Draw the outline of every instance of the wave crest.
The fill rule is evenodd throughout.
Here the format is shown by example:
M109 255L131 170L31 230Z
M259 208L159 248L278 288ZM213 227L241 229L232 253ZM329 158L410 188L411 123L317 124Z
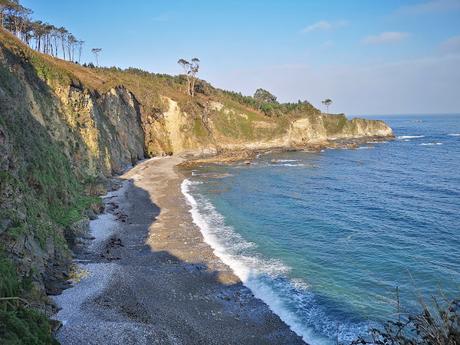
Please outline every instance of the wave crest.
M337 336L337 322L329 318L325 310L315 302L315 296L304 281L299 279L289 279L285 276L291 269L278 260L263 258L254 251L256 245L243 239L233 228L225 224L225 219L206 198L199 194L195 197L190 191L196 183L185 178L181 185L181 190L191 208L190 212L194 223L198 226L206 243L210 245L214 252L240 279L244 285L250 289L255 296L265 302L273 312L307 343L314 344L333 344ZM349 341L355 339L357 335L367 331L368 324L360 323L358 324L349 324L339 330L339 341Z
M397 139L401 140L408 139L412 139L422 138L426 137L422 135L417 135L409 136L411 135L408 135L404 136L398 136Z

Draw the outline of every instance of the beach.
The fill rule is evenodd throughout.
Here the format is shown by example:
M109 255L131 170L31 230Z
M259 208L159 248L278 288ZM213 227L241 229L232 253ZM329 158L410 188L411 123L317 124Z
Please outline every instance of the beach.
M85 250L76 256L81 278L73 287L56 296L55 301L61 309L54 317L63 323L57 334L57 339L64 344L303 344L302 339L289 329L267 305L253 295L221 260L215 256L211 247L204 242L200 230L193 222L186 200L180 189L184 176L175 166L184 160L178 156L143 161L120 177L122 187L104 197L106 212L90 223L92 240Z

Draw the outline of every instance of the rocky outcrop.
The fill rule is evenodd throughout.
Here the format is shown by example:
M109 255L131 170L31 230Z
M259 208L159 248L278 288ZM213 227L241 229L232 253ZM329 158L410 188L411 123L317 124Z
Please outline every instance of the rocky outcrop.
M185 152L199 155L231 150L255 150L275 148L288 148L306 146L336 140L369 137L392 137L392 129L382 121L355 118L349 121L344 115L328 115L319 113L311 114L306 114L300 117L281 119L274 119L238 110L214 101L208 103L201 109L202 113L198 116L182 111L178 103L169 98L165 98L169 109L161 115L164 122L163 135L167 140L169 151L176 154Z

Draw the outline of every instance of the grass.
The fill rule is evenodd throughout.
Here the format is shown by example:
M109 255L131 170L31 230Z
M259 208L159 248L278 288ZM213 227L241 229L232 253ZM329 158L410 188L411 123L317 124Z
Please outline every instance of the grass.
M20 281L17 275L14 265L0 251L0 275L2 278L0 281L0 340L2 345L34 345L59 344L52 337L50 325L46 316L39 312L30 308L22 303L13 303L6 298L14 298L20 296L24 290L30 289L30 285L27 280Z
M209 135L208 131L206 129L203 124L201 119L199 118L194 118L193 121L193 135L196 137L205 137Z
M456 299L449 301L443 297L439 298L433 297L431 304L425 303L423 298L419 298L420 306L420 311L417 313L404 313L401 307L399 297L399 290L396 288L397 298L397 309L394 319L386 322L379 327L371 329L368 336L362 336L352 342L351 345L456 345L460 344L460 300Z
M342 114L338 115L334 115L322 116L323 123L328 135L333 135L339 133L347 126L348 122L347 118Z
M94 196L78 195L72 203L68 206L51 205L50 210L50 215L52 220L64 227L67 227L81 219L84 211L90 208L94 205L100 205L102 202L100 197Z

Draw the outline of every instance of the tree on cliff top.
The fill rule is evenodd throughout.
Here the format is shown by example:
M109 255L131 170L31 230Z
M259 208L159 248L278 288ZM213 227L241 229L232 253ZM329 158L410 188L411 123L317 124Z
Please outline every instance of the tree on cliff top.
M326 113L328 113L329 106L332 104L332 100L330 99L326 99L322 101L322 105L323 103L326 107Z
M193 58L190 62L182 58L178 60L178 64L180 64L183 68L185 72L187 79L187 94L193 97L195 93L196 74L198 73L200 65L199 66L200 60L197 58Z
M95 56L96 62L96 66L99 67L99 63L98 60L99 54L102 50L102 48L94 48L91 50L92 52Z
M0 0L0 27L1 27L11 32L25 43L35 50L56 57L59 55L59 42L61 47L61 55L63 59L75 60L75 48L81 51L83 42L77 39L63 27L58 28L51 24L37 20L33 21L30 17L33 11L21 5L19 0Z
M261 88L257 89L253 97L255 100L261 103L277 103L277 97L272 94L268 91Z

